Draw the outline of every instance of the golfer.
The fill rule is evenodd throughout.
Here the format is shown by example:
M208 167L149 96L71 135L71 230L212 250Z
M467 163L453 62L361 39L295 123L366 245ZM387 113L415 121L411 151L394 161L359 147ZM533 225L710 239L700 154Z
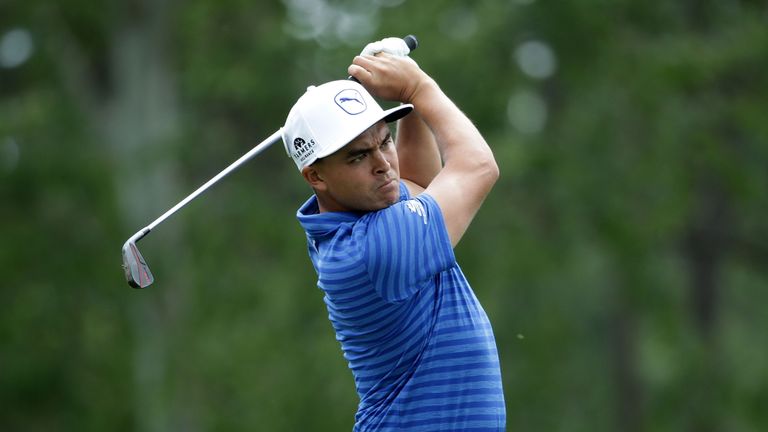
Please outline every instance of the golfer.
M388 38L370 45L349 65L348 73L360 83L344 79L309 88L290 111L283 129L284 147L315 194L298 209L297 216L307 235L308 249L335 333L352 373L360 400L353 431L501 431L505 429L505 408L499 362L493 331L488 318L455 259L453 248L458 244L499 174L492 152L473 124L407 54L408 50L400 39ZM402 103L393 109L383 110L372 97ZM396 141L387 124L399 120Z

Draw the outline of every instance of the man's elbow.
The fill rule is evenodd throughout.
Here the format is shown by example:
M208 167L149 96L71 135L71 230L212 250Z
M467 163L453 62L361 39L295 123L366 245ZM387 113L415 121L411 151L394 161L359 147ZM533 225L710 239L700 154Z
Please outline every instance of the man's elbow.
M450 170L459 174L466 181L471 179L479 185L482 185L484 189L489 190L495 184L499 177L500 173L498 165L490 148L485 145L474 149L457 154L452 155L445 160L444 170Z
M466 155L459 161L455 165L446 163L446 168L451 168L455 169L459 176L465 184L473 184L484 195L490 192L490 191L498 179L500 174L498 166L490 151L484 151Z
M482 157L477 159L478 166L476 171L484 180L487 184L489 189L496 183L500 175L500 170L496 161L489 148Z

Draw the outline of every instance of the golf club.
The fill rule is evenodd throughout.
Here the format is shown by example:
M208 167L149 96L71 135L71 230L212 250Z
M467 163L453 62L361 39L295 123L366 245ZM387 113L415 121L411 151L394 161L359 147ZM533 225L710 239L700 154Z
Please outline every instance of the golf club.
M207 189L276 142L281 139L282 127L267 138L185 198L148 225L137 232L124 243L122 250L123 267L128 284L134 288L144 288L153 283L154 278L145 260L135 244L146 236L158 225L175 213L184 206L207 190ZM403 38L411 51L415 50L418 46L418 42L414 35L409 35Z
M130 286L136 288L145 288L153 282L154 278L146 262L136 246L137 242L147 235L153 229L184 206L207 190L211 186L260 153L276 142L281 139L282 127L267 138L200 187L151 223L130 237L124 244L122 248L123 266L126 278Z

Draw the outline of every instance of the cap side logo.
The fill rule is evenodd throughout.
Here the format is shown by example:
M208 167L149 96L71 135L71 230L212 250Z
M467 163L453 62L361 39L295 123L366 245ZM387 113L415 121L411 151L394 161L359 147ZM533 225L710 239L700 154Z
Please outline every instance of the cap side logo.
M344 89L335 96L334 100L339 107L347 113L351 115L356 115L362 113L367 109L367 105L362 95L356 89Z
M297 151L301 149L306 143L306 141L302 138L299 137L294 140L294 147Z
M307 160L314 155L314 150L315 144L314 140L310 140L307 144L306 140L300 137L296 137L293 142L294 151L293 151L291 156L296 160L303 164Z

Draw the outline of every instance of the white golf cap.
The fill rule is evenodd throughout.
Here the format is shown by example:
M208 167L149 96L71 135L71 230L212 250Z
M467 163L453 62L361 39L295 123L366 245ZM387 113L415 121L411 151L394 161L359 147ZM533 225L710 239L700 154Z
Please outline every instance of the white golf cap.
M282 133L282 137L287 154L292 158L300 171L313 163L318 159L331 155L352 141L367 129L382 120L389 122L396 121L412 111L413 106L409 103L384 111L363 86L353 80L337 80L318 86L310 86L304 95L300 97L288 114Z

